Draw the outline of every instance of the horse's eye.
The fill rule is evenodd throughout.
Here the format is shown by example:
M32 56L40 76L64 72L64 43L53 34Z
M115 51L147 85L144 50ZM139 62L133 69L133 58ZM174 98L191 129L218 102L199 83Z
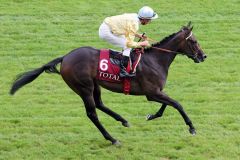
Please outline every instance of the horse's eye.
M198 42L195 40L191 40L192 43L195 44Z

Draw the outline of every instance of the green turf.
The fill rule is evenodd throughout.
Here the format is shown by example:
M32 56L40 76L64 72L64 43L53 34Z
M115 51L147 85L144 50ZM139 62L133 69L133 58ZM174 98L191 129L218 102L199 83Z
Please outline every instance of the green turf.
M48 1L0 0L0 126L0 159L50 159L76 159L91 160L95 159L144 160L158 160L181 159L202 160L213 159L217 160L240 159L240 112L239 108L240 92L240 49L239 45L240 39L240 0L205 0L199 1L195 0L185 1L181 0L163 1L131 1L127 0L117 1L85 1L81 0L59 1ZM13 97L8 95L9 89L14 78L19 73L38 67L59 56L63 55L80 46L93 46L97 48L115 48L98 39L98 28L104 17L127 12L134 12L146 4L154 8L159 15L159 19L146 26L141 27L141 32L145 31L150 38L159 40L177 31L189 21L193 22L195 35L208 57L204 63L196 64L191 60L183 56L178 56L171 67L165 91L169 95L180 102L192 120L197 130L197 135L193 137L188 133L188 129L179 113L171 107L167 108L162 118L147 122L144 117L150 113L154 113L160 108L159 104L147 101L145 97L141 96L136 97L113 93L104 89L102 94L105 104L128 120L131 124L131 128L125 128L110 117L98 111L100 120L109 132L122 143L121 147L115 147L106 141L87 117L81 99L69 89L59 75L42 74L37 80L21 89Z

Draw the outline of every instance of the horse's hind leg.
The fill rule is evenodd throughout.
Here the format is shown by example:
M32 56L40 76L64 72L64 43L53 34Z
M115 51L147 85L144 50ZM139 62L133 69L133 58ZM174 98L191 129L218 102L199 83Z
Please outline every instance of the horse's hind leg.
M122 122L122 125L126 127L129 127L129 125L127 121L122 117L118 114L106 107L103 103L101 99L101 90L98 84L96 83L94 83L94 94L93 92L95 104L98 109L111 116L112 117L116 120Z
M82 98L84 102L86 110L87 115L91 121L92 121L102 134L105 138L107 140L111 141L113 145L114 144L118 144L119 142L110 135L101 124L98 118L96 111L94 100L93 96L89 95L85 95L87 96L82 96Z
M112 142L112 144L119 144L119 142L110 135L105 129L102 125L99 120L96 112L96 108L93 96L94 85L92 79L75 79L71 78L74 76L69 76L68 74L64 74L63 78L64 78L65 81L73 91L77 93L82 99L84 103L86 111L86 113L89 118L99 130L102 134L106 140L108 140Z

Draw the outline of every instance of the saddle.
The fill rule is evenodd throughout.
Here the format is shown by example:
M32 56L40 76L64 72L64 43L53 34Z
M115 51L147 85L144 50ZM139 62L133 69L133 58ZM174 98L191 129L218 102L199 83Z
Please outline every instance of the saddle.
M131 79L129 78L123 78L119 77L120 69L119 65L122 58L122 53L117 51L106 49L101 49L100 51L100 55L98 67L97 78L98 79L102 81L106 81L114 83L123 83L123 93L128 94L129 94L130 90L130 83ZM128 62L127 72L134 71L136 70L136 67L141 57L142 50L135 49L131 51L130 58L131 56L129 63Z

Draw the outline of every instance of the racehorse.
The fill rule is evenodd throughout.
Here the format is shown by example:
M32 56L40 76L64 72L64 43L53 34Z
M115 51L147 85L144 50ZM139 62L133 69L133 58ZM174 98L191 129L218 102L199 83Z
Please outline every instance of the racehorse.
M81 47L74 50L62 57L57 58L39 68L26 72L18 76L14 82L10 91L12 95L20 88L36 79L42 72L57 73L61 75L63 79L72 90L81 97L85 105L86 113L89 118L99 130L101 132L105 139L110 141L114 144L119 144L120 142L111 136L102 125L99 120L96 112L96 108L104 112L112 117L116 120L121 122L124 127L129 127L128 122L123 117L106 107L101 100L101 93L100 86L114 92L122 93L123 83L113 83L96 79L100 50L90 47ZM175 100L171 98L162 91L164 87L167 79L169 67L174 60L177 54L183 54L190 58L196 63L203 62L207 56L205 55L192 31L193 28L190 22L187 26L183 26L178 32L172 34L161 41L154 44L150 47L144 49L144 53L138 66L136 72L136 77L131 79L131 87L130 95L145 95L148 101L154 101L162 104L161 108L154 114L148 115L147 119L150 120L161 117L167 105L174 107L181 115L186 123L189 127L189 132L194 135L197 133L190 119L185 112L180 104ZM56 67L60 62L60 71L58 71Z

